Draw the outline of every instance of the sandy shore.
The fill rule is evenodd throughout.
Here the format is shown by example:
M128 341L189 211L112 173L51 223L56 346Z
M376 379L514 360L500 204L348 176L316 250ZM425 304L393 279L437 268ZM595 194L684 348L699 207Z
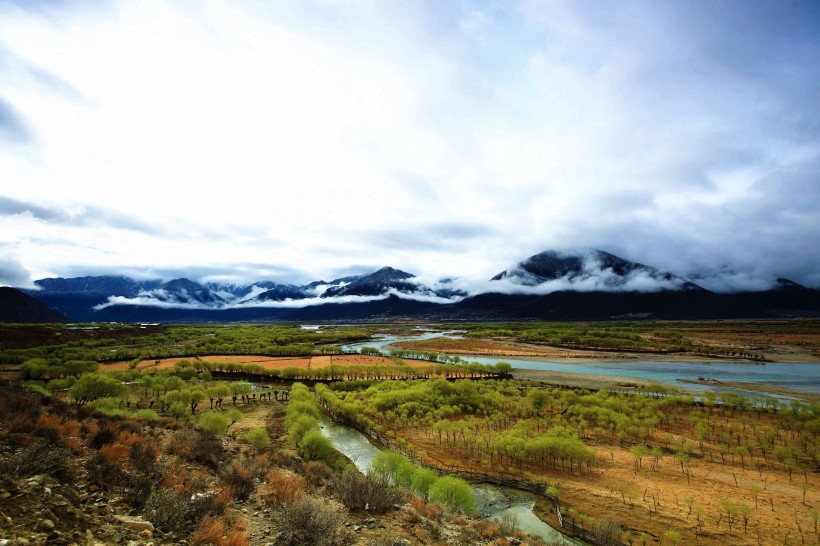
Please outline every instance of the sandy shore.
M764 393L769 395L773 394L796 399L812 403L820 403L820 393L817 393L764 383L760 383L737 381L721 381L712 379L704 380L698 380L680 379L681 382L712 386L716 386Z
M634 388L652 383L652 381L640 378L629 378L617 376L552 371L519 369L513 369L512 374L515 379L539 381L551 384L598 389L611 387Z
M514 378L526 380L539 381L554 385L598 389L616 387L627 389L633 389L658 381L651 381L646 379L594 374L520 369L515 369L511 372ZM811 403L820 403L820 393L817 393L764 383L745 382L739 381L695 380L679 379L679 382L735 389L743 391L758 392L771 396L781 396ZM698 394L703 391L683 388L681 392L685 394Z

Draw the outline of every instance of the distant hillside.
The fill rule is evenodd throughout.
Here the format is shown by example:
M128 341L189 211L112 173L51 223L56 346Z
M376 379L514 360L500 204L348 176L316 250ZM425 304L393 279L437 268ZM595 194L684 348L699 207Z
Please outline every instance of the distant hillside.
M323 298L342 296L374 296L383 294L389 290L392 289L402 292L413 292L418 286L405 281L415 276L409 273L389 267L384 267L370 274L362 276L345 285L336 287L331 287L322 294Z
M551 281L563 281L569 284L593 284L601 290L619 289L641 291L676 290L703 290L702 288L670 273L640 263L629 261L604 251L594 249L592 250L558 251L550 250L534 255L495 276L491 280L496 281L505 280L524 286L538 286ZM649 283L657 283L653 290L647 289Z
M755 318L805 316L820 316L820 291L780 278L766 291L727 293L712 292L671 272L628 260L601 250L549 250L533 255L485 281L446 279L427 284L411 273L387 266L368 274L298 285L265 280L240 284L200 283L183 277L164 283L158 280L138 281L120 277L89 277L44 279L36 282L42 290L27 293L71 319L81 321L107 321L216 322L294 320L358 320L367 321L403 319L423 321L681 319L716 318Z
M0 287L0 322L11 323L32 323L55 322L68 322L67 318L36 299L14 288L8 287Z

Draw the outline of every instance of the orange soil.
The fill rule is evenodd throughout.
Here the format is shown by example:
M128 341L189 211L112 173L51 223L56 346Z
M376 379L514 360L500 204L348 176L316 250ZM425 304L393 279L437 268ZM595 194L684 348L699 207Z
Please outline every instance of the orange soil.
M820 509L819 481L816 474L810 472L807 476L795 472L790 483L788 473L777 469L764 470L762 476L747 462L743 469L738 458L736 463L721 464L719 456L712 463L707 455L704 459L692 458L690 482L681 470L679 463L670 454L665 454L656 471L651 471L651 457L645 457L637 474L634 470L634 458L628 451L617 446L604 445L596 446L599 467L591 474L578 475L552 470L499 468L497 461L486 467L459 457L458 453L438 444L437 435L403 431L400 436L407 438L410 444L427 453L423 462L441 468L491 473L520 478L533 482L558 484L563 515L590 526L578 514L570 515L569 508L598 520L609 517L629 526L635 532L644 532L659 538L669 529L678 531L682 538L681 544L722 545L783 544L788 534L788 544L802 544L795 520L799 521L808 544L817 544L819 537L815 535L812 511ZM752 509L746 534L739 514L730 533L725 510L721 508L720 499L727 499L738 505L745 503ZM694 509L687 519L689 497L697 505L703 507L702 530L696 543L697 520ZM759 493L757 510L750 486L766 487ZM809 485L805 506L802 501L804 478ZM657 544L657 540L637 541L633 544ZM653 497L659 499L656 513ZM722 513L723 517L718 527L717 520Z
M453 354L504 356L555 357L578 358L600 358L603 353L570 350L566 349L533 347L517 344L510 344L492 341L473 339L468 339L432 338L434 339L405 342L398 342L391 345L395 347L408 350L439 352Z
M216 355L199 357L201 361L220 363L232 362L242 364L255 364L267 369L304 368L321 368L329 366L392 366L397 364L393 359L381 356L353 354L349 355L330 355L307 357L270 357L254 355ZM181 360L195 361L195 357L174 357L174 358L142 360L137 366L138 370L159 369L165 369L174 367ZM130 361L120 361L100 366L100 371L122 371L128 369ZM412 367L423 367L431 364L430 362L414 360L402 360L403 364ZM155 363L159 360L159 364Z

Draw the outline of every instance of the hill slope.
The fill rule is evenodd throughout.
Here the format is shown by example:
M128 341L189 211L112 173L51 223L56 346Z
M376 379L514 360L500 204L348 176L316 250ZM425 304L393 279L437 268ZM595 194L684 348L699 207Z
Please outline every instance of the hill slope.
M17 323L67 322L67 318L49 307L35 298L28 295L14 288L8 287L0 287L0 322Z

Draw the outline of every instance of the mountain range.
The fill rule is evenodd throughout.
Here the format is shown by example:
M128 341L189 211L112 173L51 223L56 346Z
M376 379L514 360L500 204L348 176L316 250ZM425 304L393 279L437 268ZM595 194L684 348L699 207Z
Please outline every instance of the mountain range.
M820 315L820 291L780 278L771 289L757 292L715 293L677 275L598 250L560 251L548 250L523 260L480 284L452 278L427 283L411 274L388 266L368 274L300 285L278 283L268 280L243 284L201 283L181 277L170 281L133 279L119 276L97 276L35 280L35 288L23 292L62 315L77 321L232 321L255 320L386 320L402 318L421 320L599 320L637 318L735 318Z

